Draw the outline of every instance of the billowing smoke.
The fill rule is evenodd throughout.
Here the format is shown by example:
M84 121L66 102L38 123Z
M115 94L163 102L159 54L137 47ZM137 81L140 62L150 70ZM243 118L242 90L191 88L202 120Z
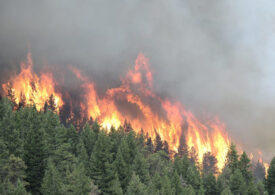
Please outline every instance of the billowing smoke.
M275 106L274 102L275 90L273 84L275 58L273 54L275 46L274 31L275 3L271 0L263 0L260 5L257 0L230 1L220 0L198 1L174 0L170 1L160 0L126 0L116 1L106 0L90 1L86 0L80 1L53 0L43 1L28 0L24 1L0 1L0 50L1 84L16 68L19 72L19 62L24 59L28 51L32 52L35 63L34 69L39 72L46 64L53 70L59 72L71 65L79 68L99 84L104 92L107 88L117 86L120 82L118 78L125 74L133 63L138 53L142 52L149 58L155 79L154 84L158 93L168 95L181 101L186 107L202 117L214 116L218 115L226 124L229 131L229 135L246 149L251 150L257 148L263 151L264 155L267 160L274 155ZM74 85L65 75L68 84L67 89Z

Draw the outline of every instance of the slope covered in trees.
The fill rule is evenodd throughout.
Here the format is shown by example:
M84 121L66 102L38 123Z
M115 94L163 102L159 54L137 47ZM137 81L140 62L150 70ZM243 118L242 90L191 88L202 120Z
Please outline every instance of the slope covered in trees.
M253 168L246 153L238 154L233 143L227 155L227 163L220 174L216 165L217 161L211 153L206 153L202 164L197 163L195 151L183 149L172 158L169 152L168 145L159 138L155 143L145 135L137 135L130 129L125 130L122 126L118 129L112 129L108 133L95 122L86 125L78 131L72 126L66 127L61 123L58 116L48 108L43 111L39 112L33 107L21 107L14 111L12 103L3 97L0 102L0 194L32 194L61 195L65 194L80 195L89 194L93 195L102 194L152 195L205 194L213 195L218 194L262 194L266 193L275 194L275 157L271 162L267 177L264 177L264 168L260 162Z

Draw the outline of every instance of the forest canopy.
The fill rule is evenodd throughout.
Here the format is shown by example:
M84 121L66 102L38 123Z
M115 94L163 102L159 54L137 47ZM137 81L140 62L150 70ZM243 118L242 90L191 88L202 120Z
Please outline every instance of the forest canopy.
M138 194L142 195L151 194L161 195L190 194L275 194L275 157L271 162L266 175L264 165L260 161L254 165L245 152L239 155L233 142L228 152L225 166L220 172L217 168L217 161L211 153L205 153L202 164L198 162L196 151L187 148L184 144L177 154L170 154L168 145L159 138L154 141L146 135L135 133L131 128L130 122L127 127L112 128L108 132L95 121L88 121L80 130L71 125L61 123L59 117L49 106L42 111L37 111L35 106L22 106L15 109L13 103L5 98L1 98L0 103L0 194L34 194L57 195L68 194L83 195L88 194L92 195L103 194Z

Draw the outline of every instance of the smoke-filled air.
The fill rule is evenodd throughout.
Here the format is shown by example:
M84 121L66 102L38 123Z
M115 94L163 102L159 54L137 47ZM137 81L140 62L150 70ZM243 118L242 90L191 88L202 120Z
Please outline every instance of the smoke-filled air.
M141 182L145 189L140 194L150 194L160 189L159 194L192 194L191 192L203 194L244 193L233 188L236 184L230 184L238 174L231 162L234 155L240 160L238 167L248 188L252 195L253 181L260 195L262 189L270 193L274 192L269 177L272 170L272 159L275 155L275 102L274 74L275 70L275 27L275 2L268 0L259 1L253 0L230 1L224 0L197 1L175 0L125 0L113 1L103 0L81 1L50 0L46 1L0 1L0 92L1 96L0 113L0 127L5 133L5 122L4 106L8 100L12 111L5 111L14 115L15 121L31 108L35 108L36 112L46 116L51 112L60 122L56 131L55 142L45 138L47 147L44 160L45 164L39 185L33 184L28 162L28 143L28 133L21 133L23 156L17 155L10 148L3 133L3 147L9 150L7 158L21 158L26 164L26 175L22 180L28 194L52 194L48 179L54 168L63 174L55 158L56 153L66 149L49 149L50 145L59 141L58 129L74 128L88 158L83 163L81 146L75 143L76 148L70 153L80 159L76 167L84 166L86 176L92 184L86 192L74 191L75 194L123 194L134 194L130 185L142 187L133 182ZM104 144L100 145L100 136L114 140L114 131L121 136L121 143L115 141L104 149L112 152L112 156L105 157L110 164L118 167L128 163L129 178L122 174L119 168L113 176L115 182L108 187L95 174L100 172L93 163L98 162L101 155L95 153L101 151ZM144 139L144 149L140 149L149 163L148 180L135 169L135 156L130 160L119 161L124 145L129 143L131 132L134 132L135 140ZM185 159L185 154L190 164L195 163L195 168L202 179L197 186L188 180L189 172L180 172L175 167L178 159ZM169 172L155 173L153 156L159 154L159 150L165 151L173 169L178 171L176 176ZM209 188L205 170L207 154L210 165L217 164L213 173L218 186ZM184 185L165 191L161 183L166 176L172 179L171 187L178 178ZM224 178L228 167L234 176L228 178L229 186L220 187L219 178ZM245 170L258 179L252 180L246 179L242 163L247 161L253 163ZM67 176L62 176L65 180L58 194L66 194ZM18 130L26 128L28 123L19 123L13 127ZM85 134L89 127L91 132L98 134L94 139ZM0 191L4 193L11 189L0 186ZM156 174L161 178L160 184L153 184L158 180ZM44 129L47 136L47 127L43 126L38 130ZM94 140L92 146L88 144L90 138ZM110 171L107 164L103 173ZM10 180L13 185L21 186L17 183ZM209 190L218 187L216 192ZM263 170L263 177L258 171ZM266 183L262 182L265 177Z

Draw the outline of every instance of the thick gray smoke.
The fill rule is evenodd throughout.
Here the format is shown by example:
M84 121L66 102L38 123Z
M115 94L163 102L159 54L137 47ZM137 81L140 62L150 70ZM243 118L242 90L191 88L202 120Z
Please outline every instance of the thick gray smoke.
M30 0L5 0L0 2L0 53L1 81L5 80L7 73L19 64L28 51L32 52L35 62L35 68L39 69L45 64L52 64L53 68L61 69L71 64L83 70L104 87L109 87L117 85L120 76L124 75L134 62L135 58L139 52L143 52L150 60L155 79L154 85L159 93L163 93L181 101L186 107L201 117L218 115L222 121L226 123L229 134L237 143L241 143L245 149L250 150L257 148L263 151L265 157L268 161L275 153L275 89L274 85L275 41L275 2L271 0L242 0L238 1L222 0L210 0L206 1L190 0L118 0L83 0L79 1L57 0L40 1Z

